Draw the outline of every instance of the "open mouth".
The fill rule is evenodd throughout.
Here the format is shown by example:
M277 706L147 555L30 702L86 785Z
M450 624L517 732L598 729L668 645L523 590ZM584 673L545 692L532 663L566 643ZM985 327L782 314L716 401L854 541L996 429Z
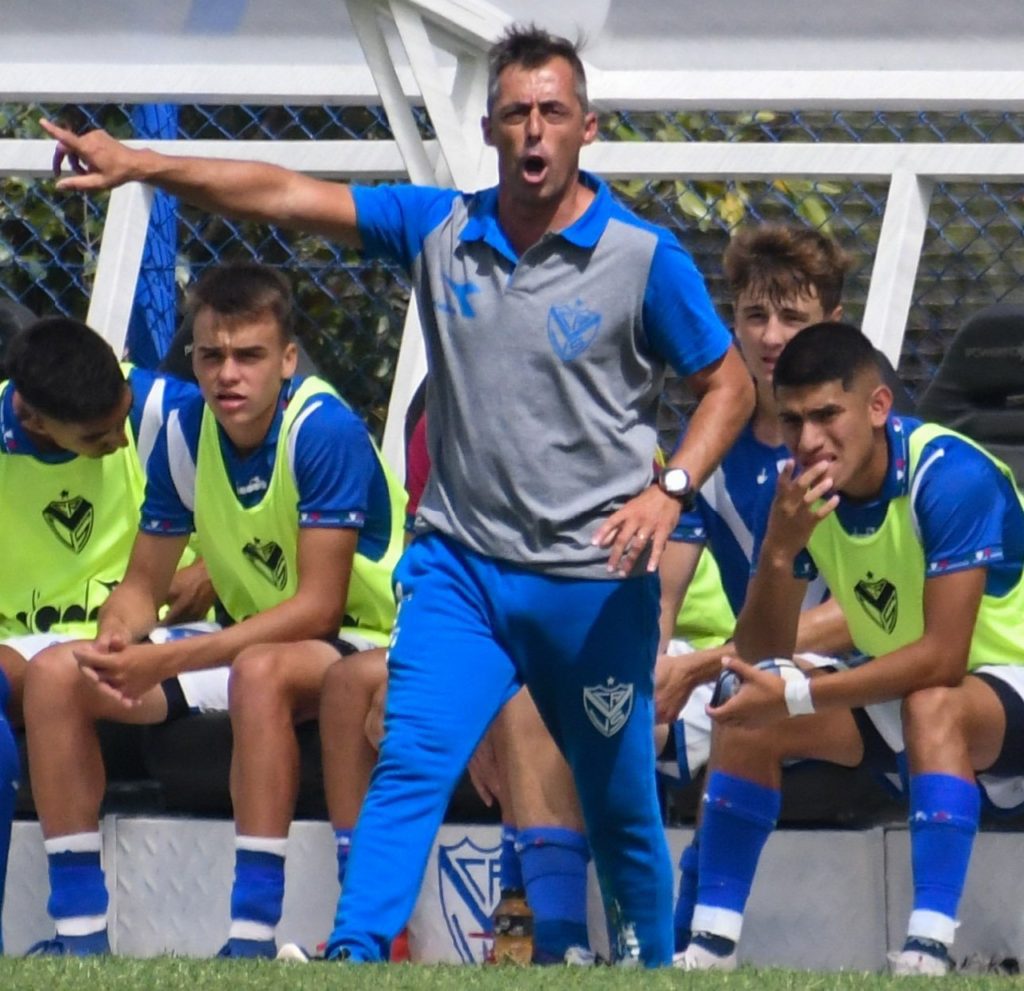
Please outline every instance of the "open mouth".
M523 162L523 172L526 178L531 181L538 181L542 179L546 172L547 168L547 164L543 157L539 155L528 155Z

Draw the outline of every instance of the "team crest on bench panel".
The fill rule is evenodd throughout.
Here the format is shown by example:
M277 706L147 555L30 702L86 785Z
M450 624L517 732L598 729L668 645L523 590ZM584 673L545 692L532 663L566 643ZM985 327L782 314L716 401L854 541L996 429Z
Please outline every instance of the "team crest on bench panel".
M243 547L243 554L253 565L259 573L279 590L283 590L287 584L288 576L287 561L283 551L277 543L272 541L263 543L257 537Z
M549 310L547 327L549 339L555 351L563 361L571 361L587 350L597 335L602 319L600 313L587 309L579 299L574 304L553 306Z
M493 937L491 917L500 899L500 844L493 847L480 847L467 835L456 844L439 846L437 859L439 896L444 919L454 947L461 960L466 963L483 963L488 954Z
M604 685L587 686L583 688L584 709L591 723L600 733L609 738L619 732L627 722L632 710L634 695L634 687L632 683L615 683L613 678L609 677Z
M56 537L68 548L78 555L87 544L92 533L94 520L94 507L89 501L79 496L69 496L68 491L62 491L60 498L49 503L42 511L43 518Z

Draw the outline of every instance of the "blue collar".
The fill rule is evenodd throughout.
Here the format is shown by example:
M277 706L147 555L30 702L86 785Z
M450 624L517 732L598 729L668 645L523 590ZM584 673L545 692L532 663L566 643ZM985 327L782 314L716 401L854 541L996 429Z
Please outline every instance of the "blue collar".
M464 242L482 241L512 261L517 263L518 257L501 227L498 217L498 187L494 186L479 192L472 197L468 219L458 238ZM553 234L585 250L595 247L606 227L611 215L614 204L609 188L602 180L590 173L580 170L580 181L595 192L595 197L582 216L568 227Z
M13 405L15 389L13 382L9 382L0 404L0 450L10 454L32 456L42 462L50 464L62 464L73 460L78 456L71 451L63 450L40 451L17 417Z
M886 424L886 436L889 453L889 457L886 475L878 497L881 500L890 500L908 494L909 490L909 437L916 425L915 421L908 421L903 417L891 415Z

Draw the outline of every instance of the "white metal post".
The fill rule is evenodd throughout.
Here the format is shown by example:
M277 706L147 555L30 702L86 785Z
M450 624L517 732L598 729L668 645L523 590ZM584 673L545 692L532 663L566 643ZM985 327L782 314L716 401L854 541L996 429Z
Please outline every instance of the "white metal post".
M138 183L130 183L113 191L110 197L87 319L87 324L104 337L119 356L123 354L129 321L147 233L153 197L153 189Z

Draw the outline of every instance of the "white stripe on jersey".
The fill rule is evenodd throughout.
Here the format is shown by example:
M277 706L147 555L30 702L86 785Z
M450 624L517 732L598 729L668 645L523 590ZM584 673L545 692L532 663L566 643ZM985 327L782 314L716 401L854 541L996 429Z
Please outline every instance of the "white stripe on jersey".
M754 549L754 537L740 515L727 488L724 470L719 466L701 488L701 494L713 510L725 523L749 562L752 560Z
M168 418L166 434L169 469L172 481L182 504L190 512L194 512L195 504L196 466L188 447L181 425L179 411L175 408Z
M917 494L926 472L932 464L945 455L944 449L940 448L935 451L922 463L918 467L911 486L910 493L911 520L915 535L919 543L921 542L921 534L916 505Z
M323 405L323 400L318 399L310 403L295 419L289 432L286 449L288 467L294 481L295 477L295 452L300 428L308 417Z
M164 397L166 382L158 376L154 381L147 397L143 408L137 441L137 453L144 472L148 471L148 462L164 419L163 412Z

